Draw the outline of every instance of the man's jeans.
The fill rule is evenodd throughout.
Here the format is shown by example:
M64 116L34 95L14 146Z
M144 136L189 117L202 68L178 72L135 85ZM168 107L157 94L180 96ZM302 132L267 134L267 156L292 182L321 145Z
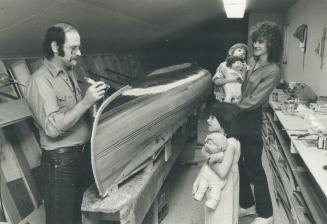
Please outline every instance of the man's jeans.
M80 145L82 146L77 146L65 148L61 148L49 151L43 151L42 158L42 164L44 168L45 191L44 198L45 202L46 220L46 224L76 224L81 223L81 214L80 210L83 194L83 193L92 182L93 180L90 158L90 150L88 145Z

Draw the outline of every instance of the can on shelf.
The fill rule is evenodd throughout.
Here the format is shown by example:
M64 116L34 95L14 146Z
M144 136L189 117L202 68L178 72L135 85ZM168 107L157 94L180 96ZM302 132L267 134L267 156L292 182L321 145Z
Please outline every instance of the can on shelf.
M327 144L326 140L327 140L326 134L322 133L324 132L320 132L318 133L317 144L317 148L320 149L325 149L327 148Z
M273 101L277 102L278 100L278 93L277 92L273 92L272 95L272 101Z

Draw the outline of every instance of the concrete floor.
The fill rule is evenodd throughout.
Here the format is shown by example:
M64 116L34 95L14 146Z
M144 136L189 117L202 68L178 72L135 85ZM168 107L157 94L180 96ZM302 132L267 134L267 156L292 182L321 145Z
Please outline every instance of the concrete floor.
M161 224L204 224L204 202L197 202L192 197L192 189L193 183L203 163L203 158L200 151L200 147L196 146L196 142L203 143L203 140L207 133L206 123L205 121L207 116L205 113L201 115L198 126L198 139L192 143L189 143L182 152L178 161L172 169L168 179L170 187L169 206L169 212ZM273 203L274 211L274 224L290 224L282 207L277 206L273 191L272 176L265 154L263 154L263 165L266 171ZM240 217L239 224L247 224L251 223L255 216Z
M182 164L179 162L174 166L168 179L170 186L169 209L168 214L163 221L162 224L204 224L204 203L195 201L191 195L193 183L202 165L202 162L198 163L190 164L191 163ZM282 207L278 207L275 200L274 195L271 193L272 201L273 199L274 215L274 224L289 224L287 217ZM263 163L267 174L270 190L273 193L272 179L269 167L266 160L265 155L263 155ZM255 216L247 216L239 219L239 224L247 224L251 223ZM199 152L194 153L198 154Z

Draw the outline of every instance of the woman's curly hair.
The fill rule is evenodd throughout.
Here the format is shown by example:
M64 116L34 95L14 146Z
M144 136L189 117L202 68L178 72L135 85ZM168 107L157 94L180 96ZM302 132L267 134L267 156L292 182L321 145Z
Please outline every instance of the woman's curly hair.
M280 26L273 22L265 21L266 22L258 23L251 31L250 36L253 43L257 41L266 40L267 44L268 54L268 61L271 62L279 62L281 58L281 56L283 49L283 35ZM256 57L253 58L257 59Z

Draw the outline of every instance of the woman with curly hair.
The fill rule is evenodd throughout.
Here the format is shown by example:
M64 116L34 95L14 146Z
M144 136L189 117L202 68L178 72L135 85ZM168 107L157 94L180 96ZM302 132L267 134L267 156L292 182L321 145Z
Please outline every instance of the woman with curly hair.
M262 165L261 155L262 157L263 144L261 135L262 117L262 105L268 101L269 96L275 87L279 84L281 76L280 67L278 63L280 59L283 46L282 33L280 27L276 24L268 21L257 24L250 33L253 44L253 56L249 62L249 70L244 80L242 87L242 92L243 96L241 101L237 105L240 109L240 126L241 134L240 138L241 148L241 155L239 163L240 173L240 206L239 217L257 213L257 216L251 224L268 224L273 223L273 213L272 204L269 192L266 175ZM251 184L253 187L253 193L251 189Z

